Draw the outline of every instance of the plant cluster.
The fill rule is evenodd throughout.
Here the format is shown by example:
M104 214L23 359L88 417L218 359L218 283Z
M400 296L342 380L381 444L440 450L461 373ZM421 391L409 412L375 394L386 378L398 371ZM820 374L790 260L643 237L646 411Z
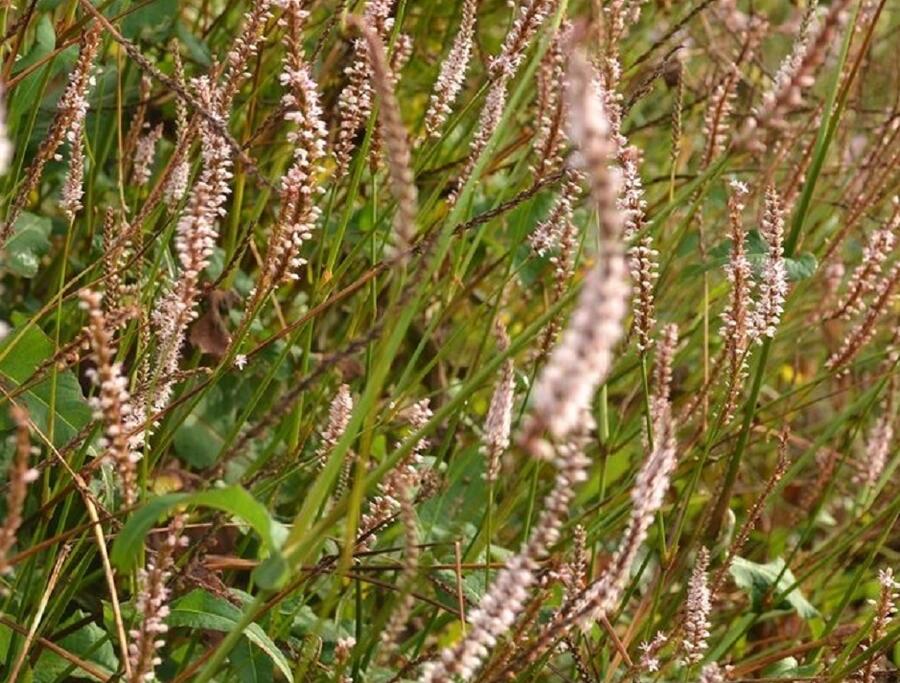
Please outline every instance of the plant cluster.
M452 3L411 0L21 0L0 10L0 676L7 681L254 682L747 681L881 682L900 676L900 622L895 619L900 506L897 439L900 345L900 113L900 12L885 0L461 0Z

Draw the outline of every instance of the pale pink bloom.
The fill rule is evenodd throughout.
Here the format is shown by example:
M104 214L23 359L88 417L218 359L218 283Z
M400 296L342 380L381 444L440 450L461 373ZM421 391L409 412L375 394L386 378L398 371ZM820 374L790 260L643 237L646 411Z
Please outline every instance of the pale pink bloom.
M586 277L577 303L566 329L535 383L532 421L528 429L531 438L542 428L548 429L555 438L562 439L575 428L611 367L613 349L622 335L622 320L625 314L629 287L621 240L623 218L615 203L618 187L618 174L607 166L615 151L602 101L593 87L593 71L586 59L573 56L570 68L569 89L571 125L570 139L580 147L604 237L595 265Z
M158 124L139 138L135 148L134 157L133 177L136 184L140 186L145 185L150 178L153 164L155 157L157 144L162 137L163 132L163 128L162 124Z
M155 670L162 662L159 652L165 644L165 635L168 631L166 620L170 613L168 602L170 591L166 584L171 575L177 549L188 545L188 537L183 535L184 518L180 515L175 517L165 531L162 546L159 550L149 555L146 566L138 571L138 590L135 601L135 611L140 623L128 633L132 641L128 647L131 675L127 683L142 683L155 680Z
M197 307L201 293L200 279L214 251L218 232L218 223L225 214L224 205L231 190L231 149L227 141L219 135L206 118L200 120L200 132L202 169L176 227L176 248L180 269L178 275L153 312L152 319L157 335L157 350L156 371L159 375L154 395L147 406L156 413L167 405L178 368L182 345L189 325L198 315ZM224 123L224 114L215 107L218 97L207 76L194 79L194 86L201 102L206 106L209 113ZM138 424L143 423L147 416L138 416Z
M660 670L660 662L658 656L659 652L666 643L668 639L664 632L658 631L652 641L645 641L640 645L641 655L638 666L647 673L654 673Z
M135 503L137 495L137 462L141 457L141 453L134 449L128 435L130 422L133 418L133 408L128 388L128 378L122 372L121 364L115 361L116 349L101 303L102 294L84 289L80 295L82 308L86 310L88 317L87 333L95 366L89 370L88 376L99 389L99 394L90 400L96 417L103 421L104 433L98 444L103 451L103 457L107 457L113 461L121 482L124 503L127 507Z
M337 108L339 125L334 151L337 166L336 175L340 179L348 170L357 135L371 113L374 99L369 52L364 38L356 38L353 42L353 57L350 65L345 68L348 83L339 95ZM383 42L393 26L393 19L390 15L396 0L367 0L363 16L364 23L373 29Z
M501 367L500 374L493 393L484 426L483 447L488 459L486 477L488 481L495 481L499 473L500 457L509 447L515 384L514 366L512 359L508 358ZM499 352L505 352L509 346L509 339L504 326L498 321L496 328Z
M708 647L707 643L710 633L711 594L708 582L707 571L709 560L709 551L704 547L699 551L689 582L683 629L682 647L685 661L688 665L695 664L702 660Z
M0 82L0 175L4 175L7 171L12 160L14 153L13 146L8 136L6 121L5 86Z
M474 40L477 5L477 0L465 0L462 11L462 17L458 31L450 50L443 62L431 96L425 118L425 129L430 136L439 137L444 123L452 110L452 106L463 86L468 68Z
M865 450L865 460L862 464L862 472L855 477L856 481L863 486L870 487L875 485L883 472L890 456L894 437L894 428L891 416L886 408L885 413L875 420L870 429L866 439Z
M760 231L766 242L767 249L759 285L759 296L753 314L753 328L752 334L760 344L766 338L773 338L781 319L788 288L787 271L783 251L784 221L780 199L774 187L770 185L766 190L765 207Z
M307 261L300 255L303 244L312 236L321 213L318 203L318 196L322 190L319 183L326 151L327 130L324 121L317 88L304 57L300 31L307 14L296 0L285 2L285 16L282 22L287 28L285 36L286 51L280 81L286 91L281 100L285 108L285 120L295 125L288 135L288 140L294 147L292 164L282 179L280 193L281 207L265 261L266 279L270 286L299 278L299 270Z

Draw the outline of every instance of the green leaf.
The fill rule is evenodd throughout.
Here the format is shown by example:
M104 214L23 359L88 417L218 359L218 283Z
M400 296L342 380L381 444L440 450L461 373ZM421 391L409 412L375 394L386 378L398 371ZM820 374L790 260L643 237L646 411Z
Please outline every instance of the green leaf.
M131 40L141 36L151 38L156 34L164 34L165 30L171 25L173 18L177 17L178 9L177 0L152 0L145 4L136 2L131 4L140 6L139 8L125 16L121 23L121 31L124 36Z
M57 644L88 662L111 678L118 669L118 660L112 643L107 632L95 623L90 622L60 639ZM34 667L34 680L38 683L55 683L65 672L69 672L67 678L78 678L96 681L101 680L76 667L56 654L48 650L43 650ZM86 613L78 610L68 620L60 625L61 629L84 618Z
M31 325L24 329L19 324L0 344L0 381L8 389L16 388L29 379L39 365L53 353L53 344L36 325ZM92 419L92 411L84 397L76 377L71 371L57 373L53 441L55 446L61 446L75 436ZM52 385L49 377L22 393L21 397L37 427L45 434L49 432ZM11 427L6 410L1 410L0 415L0 428L7 429Z
M745 590L752 600L754 608L758 613L761 609L762 601L766 595L782 594L797 582L790 569L786 568L784 560L780 558L766 564L759 564L737 556L729 570L732 575L737 586ZM802 594L798 586L784 597L786 604L796 610L798 614L805 619L810 619L818 616L818 612L806 599Z
M18 122L23 115L31 113L37 105L40 94L39 90L43 79L42 74L44 68L38 68L27 76L11 91L8 112L8 124L12 130L19 132ZM17 61L13 73L17 74L36 63L48 55L54 50L56 43L56 38L51 16L48 12L42 15L37 24L35 35L35 41L28 53L21 59Z
M176 25L176 34L178 38L185 46L191 59L203 67L210 67L212 63L211 53L207 45L195 36L189 27L180 21Z
M727 239L714 246L709 252L709 256L704 263L692 263L685 266L683 270L683 275L689 277L698 276L710 271L722 269L730 260L731 240ZM792 257L785 257L785 266L789 281L798 281L811 277L819 265L813 253L805 252ZM758 231L754 230L747 233L746 250L747 258L757 274L764 263L768 249L768 246Z
M241 638L230 657L231 664L239 680L243 683L265 683L273 680L273 661L257 648L251 647L251 642L246 638Z
M818 263L816 257L812 253L804 252L793 258L786 258L785 261L788 279L792 281L796 281L812 277L818 267Z
M27 278L32 278L37 274L42 256L46 254L49 249L49 237L52 226L50 219L45 217L40 217L24 211L15 222L13 234L6 246L3 266L14 274Z
M180 506L195 506L208 507L226 512L242 520L259 534L265 550L276 555L285 533L281 525L271 517L265 507L240 486L236 485L192 494L174 493L150 499L132 515L115 540L110 556L112 563L124 571L135 569L147 534L158 520L168 515L173 508Z
M170 606L170 612L167 622L170 627L184 627L228 632L236 626L241 617L241 610L227 601L202 590L197 589L177 600ZM245 629L244 634L247 639L265 653L278 668L287 680L293 680L290 667L284 655L258 624L252 623Z
M223 448L224 440L222 436L211 423L204 419L204 415L189 414L177 429L174 435L173 442L174 447L180 458L193 467L200 469L205 469L215 464L218 455Z

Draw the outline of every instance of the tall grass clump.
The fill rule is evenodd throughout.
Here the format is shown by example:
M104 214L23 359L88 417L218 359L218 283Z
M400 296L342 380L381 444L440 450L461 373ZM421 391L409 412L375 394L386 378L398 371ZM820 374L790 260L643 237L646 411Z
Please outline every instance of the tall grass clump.
M900 625L897 619L900 498L900 300L900 11L885 0L456 0L120 0L20 0L0 12L0 680L206 683L468 681L888 683L900 678Z

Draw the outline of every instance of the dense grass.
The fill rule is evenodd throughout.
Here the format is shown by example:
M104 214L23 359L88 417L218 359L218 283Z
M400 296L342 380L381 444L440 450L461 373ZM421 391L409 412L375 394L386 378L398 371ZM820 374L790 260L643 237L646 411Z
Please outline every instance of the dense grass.
M478 2L471 62L438 137L425 133L429 98L464 14L464 3L396 0L387 23L374 21L365 1L309 0L304 21L291 3L222 2L22 0L0 12L7 132L13 153L0 185L9 239L1 248L0 457L5 505L0 606L0 670L5 681L136 680L143 665L130 647L149 642L151 681L418 681L446 648L456 658L480 627L465 620L547 519L570 449L586 455L585 472L555 521L560 531L533 558L525 597L465 680L894 680L900 651L888 574L898 560L897 360L900 313L896 305L899 135L898 9L887 2L821 2L816 21L804 29L805 2ZM542 373L560 359L548 330L567 328L615 251L643 246L659 277L637 277L656 314L632 300L624 320L594 320L622 331L585 415L571 434L558 433L542 399ZM638 225L623 235L614 195L602 196L588 130L579 138L578 64L589 64L622 111L621 140L609 138L605 162L619 176L625 142L638 150ZM784 207L783 255L789 292L772 335L737 339L721 322L735 311L735 251L743 240L758 302L767 270L767 187ZM645 473L675 443L663 501L621 573L621 591L579 628L562 627L576 597L614 576L646 484ZM292 111L310 112L310 100L278 75L292 53L308 66L328 133L323 159L299 155ZM63 92L85 58L96 76L85 89L83 206L66 215L65 191L79 144L53 134L74 129ZM807 29L811 52L840 5L848 5L794 97L771 109L780 66ZM216 203L197 181L213 178L224 187L209 256L191 284L178 245L199 232L191 211ZM371 55L360 71L374 106L346 138L353 152L340 168L341 96L362 53ZM491 66L523 12L546 11L507 76ZM311 231L289 248L296 280L280 280L272 250L290 221L290 200ZM541 253L528 241L563 196L571 200L572 229ZM512 381L511 429L492 452L489 410L505 378ZM542 123L559 100L559 151L548 155ZM164 187L186 161L188 192L168 203ZM665 397L665 326L675 324L670 398ZM288 196L291 169L299 164L311 203ZM161 137L141 183L141 147L159 124ZM179 295L197 315L170 336ZM261 15L257 48L241 52L240 34ZM167 631L148 636L148 618L161 603ZM643 10L618 29L609 21L623 4ZM506 88L491 129L481 113ZM129 397L101 382L120 371ZM661 632L666 644L642 651Z

